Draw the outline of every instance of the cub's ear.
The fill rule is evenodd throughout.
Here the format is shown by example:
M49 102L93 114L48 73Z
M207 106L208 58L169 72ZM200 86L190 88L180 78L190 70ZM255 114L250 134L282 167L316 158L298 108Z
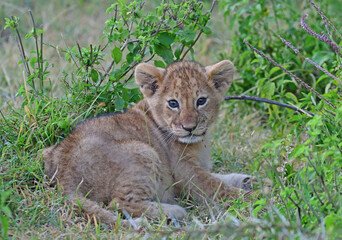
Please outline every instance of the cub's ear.
M156 91L160 85L162 83L165 70L146 63L141 63L136 67L135 72L135 79L136 83L140 86L140 89L144 96L145 97L151 97Z
M214 83L215 88L221 93L222 97L229 88L233 80L234 70L234 66L232 62L228 60L224 60L216 64L209 66L205 68L208 79L214 82Z

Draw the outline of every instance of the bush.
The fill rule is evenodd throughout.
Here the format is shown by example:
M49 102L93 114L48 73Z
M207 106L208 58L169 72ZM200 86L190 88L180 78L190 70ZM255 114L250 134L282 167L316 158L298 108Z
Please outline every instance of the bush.
M341 39L340 34L318 6L310 0L309 3L317 13L316 17L312 20L312 14L302 16L300 20L303 31L293 29L293 19L299 19L298 13L294 14L291 10L284 14L284 9L289 10L290 2L272 1L272 9L267 1L244 1L249 6L244 6L241 1L222 1L221 6L226 14L234 12L234 16L231 21L238 21L238 33L234 40L234 55L241 54L235 62L244 69L239 73L246 82L235 84L236 91L248 91L263 97L279 99L290 102L315 113L315 117L309 117L305 114L300 115L284 111L282 115L278 107L269 106L270 121L275 131L272 141L264 145L260 158L268 162L268 174L274 180L276 193L271 206L265 201L260 200L253 212L254 216L258 216L263 209L268 207L268 213L262 213L262 218L275 223L279 223L294 229L297 234L287 236L298 237L302 238L305 232L315 233L319 238L325 238L338 239L342 234L342 220L341 195L342 177L341 173L342 165L341 93L341 70L340 65L342 57L341 48L338 44ZM308 20L324 23L325 29L320 29L321 34L318 34L307 25ZM268 30L277 26L277 32L273 33ZM257 53L253 59L250 49ZM282 20L286 20L289 24L285 26ZM266 48L263 52L256 48ZM279 26L285 28L280 31ZM279 132L280 127L285 130Z

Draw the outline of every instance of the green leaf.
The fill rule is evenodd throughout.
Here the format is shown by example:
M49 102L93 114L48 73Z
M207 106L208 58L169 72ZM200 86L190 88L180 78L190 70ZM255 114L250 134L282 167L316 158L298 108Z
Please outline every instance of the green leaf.
M98 72L94 69L92 69L90 73L90 77L92 80L92 81L96 83L98 81L99 75L98 77Z
M291 92L287 92L285 95L287 98L291 99L295 102L298 103L298 100L296 96L292 93Z
M37 34L41 34L45 33L45 31L41 29L37 29L37 33L36 31Z
M107 14L115 9L115 8L118 4L119 3L116 3L112 4L108 9L107 7L106 14Z
M271 105L273 111L276 117L279 119L279 109L277 105Z
M4 215L0 215L1 222L2 228L2 238L5 239L6 239L9 226L9 224L6 216Z
M67 127L67 123L64 119L60 119L62 120L59 120L57 124L61 129L65 129Z
M30 60L30 64L33 69L36 62L37 64L37 57L32 57Z
M9 217L13 216L12 215L10 208L6 206L1 206L0 211L2 212Z
M262 89L261 96L265 98L269 98L269 99L274 95L275 89L275 84L272 82L266 82Z
M122 111L124 107L125 102L119 95L114 102L115 108L117 111Z
M154 60L154 64L156 67L165 68L166 66L164 62L159 60Z
M135 47L133 43L129 43L127 46L127 48L129 51L129 52L133 53L134 47Z
M266 78L262 78L258 80L257 85L257 95L261 95L260 94L262 91L263 84L266 80Z
M330 238L333 239L337 239L341 236L342 232L342 220L341 215L336 214L334 213L330 213L329 215L325 217L324 221L326 226L327 231L331 236L335 236L337 238Z
M33 37L33 33L29 33L31 34L26 34L25 37L25 39L27 39L31 37L32 35Z
M292 152L291 155L292 158L297 158L297 157L305 152L307 148L305 145L297 145Z
M5 192L1 192L0 197L1 202L0 200L0 206L4 204L7 198L10 196L11 192L9 191L3 191Z
M123 39L127 39L130 34L130 32L126 29L124 29L121 33L121 34L120 38Z
M276 72L280 70L280 68L278 67L274 67L270 70L269 74L271 75Z
M174 42L175 36L174 34L171 34L167 32L163 32L158 35L157 40L163 45L167 47L171 45Z
M202 30L206 35L208 35L212 33L211 29L208 27L203 27Z
M334 58L334 54L333 53L329 51L330 52L326 51L319 51L315 53L312 58L312 61L316 63L320 66L325 62L329 60Z
M193 41L196 36L196 31L192 30L184 30L181 35L182 35L184 40L187 42Z
M171 49L164 46L160 44L156 45L155 46L155 50L158 56L159 55L167 64L171 64L173 61L173 53Z
M251 64L256 63L260 62L259 61L259 59L254 59L251 63Z
M122 52L120 48L116 47L112 50L112 57L115 63L117 64L121 61L122 57Z
M126 56L126 61L129 65L130 64L133 62L134 58L133 56L135 55L132 53L128 53Z
M177 60L180 59L181 54L182 50L182 44L179 44L176 49L174 53L175 56Z

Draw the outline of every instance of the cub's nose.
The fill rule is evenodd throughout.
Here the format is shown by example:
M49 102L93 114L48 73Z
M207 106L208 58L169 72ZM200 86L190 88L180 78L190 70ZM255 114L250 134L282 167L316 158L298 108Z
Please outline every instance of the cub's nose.
M197 125L190 126L186 126L182 125L182 128L187 131L191 133L192 131L196 129Z

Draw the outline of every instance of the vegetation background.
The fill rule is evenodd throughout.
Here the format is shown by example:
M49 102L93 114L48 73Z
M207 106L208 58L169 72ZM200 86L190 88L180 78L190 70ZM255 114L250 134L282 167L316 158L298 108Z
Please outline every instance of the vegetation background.
M145 1L115 1L95 0L25 1L14 0L0 2L1 30L0 46L0 112L0 233L2 238L22 238L26 239L57 238L150 238L294 239L339 239L342 235L342 173L342 158L341 51L311 35L301 27L301 18L307 13L306 24L319 35L323 31L331 42L341 46L341 34L342 2L338 0L323 0L316 3L327 18L322 17L312 1L268 0L220 0L212 10L212 1ZM266 177L274 181L274 190L268 195L261 192L258 200L252 203L232 202L229 209L215 203L199 204L185 198L178 201L189 210L185 222L168 221L164 218L152 221L140 229L124 229L117 223L113 230L97 222L91 224L88 217L79 214L65 204L58 188L49 188L49 180L44 176L40 150L62 140L72 126L86 118L107 112L120 111L139 100L141 96L133 82L131 73L138 62L147 60L161 67L181 58L197 61L206 66L224 59L231 59L237 68L236 78L228 94L244 94L263 97L298 106L315 114L315 118L286 109L255 102L227 101L222 107L220 118L213 132L212 157L216 172L242 172L254 175L261 182ZM304 87L296 80L251 50L243 41L244 39L314 88L319 95ZM280 39L279 34L301 52L297 54ZM17 27L11 16L17 16L21 19ZM28 8L32 11L35 23L34 29ZM22 39L23 47L19 50L20 44L18 33ZM310 64L306 58L315 62L317 66ZM24 51L28 62L21 58Z

